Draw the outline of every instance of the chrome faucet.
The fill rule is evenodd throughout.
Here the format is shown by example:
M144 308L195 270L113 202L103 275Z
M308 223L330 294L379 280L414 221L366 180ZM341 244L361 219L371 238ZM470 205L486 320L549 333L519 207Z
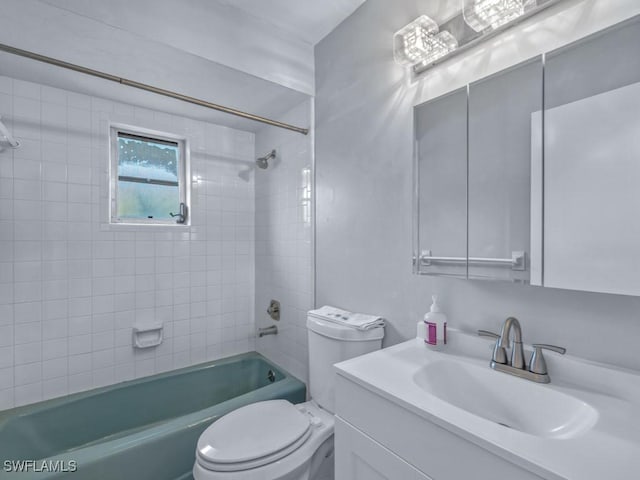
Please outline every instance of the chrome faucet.
M511 348L511 360L510 365L514 368L523 369L525 368L524 355L522 340L522 333L519 321L514 317L508 317L504 323L500 337L496 344L505 349L510 347L510 334L512 327L514 331L514 336L513 345Z
M260 338L267 335L275 335L279 332L276 325L274 325L267 327L258 329L258 335Z
M500 335L484 330L479 330L477 334L497 339L494 347L492 359L490 363L490 367L495 370L510 374L540 383L550 383L550 378L547 371L546 363L542 354L542 349L548 349L563 354L567 351L564 348L551 345L541 344L533 344L534 350L531 356L528 369L524 361L524 352L523 348L521 327L519 321L514 317L508 317L505 321ZM510 333L513 328L514 334L513 345L510 347ZM506 349L511 348L511 359L507 361Z

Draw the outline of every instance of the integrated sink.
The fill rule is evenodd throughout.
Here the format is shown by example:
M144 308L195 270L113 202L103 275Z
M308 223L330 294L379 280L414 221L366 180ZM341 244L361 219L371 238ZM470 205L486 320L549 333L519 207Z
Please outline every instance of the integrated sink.
M491 370L488 366L483 366L461 360L442 359L429 362L414 373L413 380L416 385L428 393L458 408L508 428L539 437L568 438L577 436L592 428L598 418L598 413L593 407L579 399L548 387Z
M390 402L402 409L404 422L397 425L408 433L415 422L424 420L439 427L419 440L422 430L417 427L415 442L406 441L417 460L421 458L422 445L416 446L416 442L424 441L425 449L429 443L438 455L447 448L449 435L469 441L484 451L513 463L545 480L627 480L640 477L640 372L605 365L568 355L549 354L545 361L552 383L544 384L491 369L490 364L495 341L449 328L447 349L436 351L427 348L423 340L415 339L337 364L336 369L342 385L356 384L363 396L353 408L350 398L343 400L342 408L351 412L360 420L371 407L363 399L370 393L380 399L373 417L384 440L387 430L394 428L394 421L388 418L381 402ZM509 474L490 475L491 468L479 464L481 457L470 452L469 463L483 475L446 476L447 468L432 478L532 478ZM530 350L526 347L524 359L529 364Z

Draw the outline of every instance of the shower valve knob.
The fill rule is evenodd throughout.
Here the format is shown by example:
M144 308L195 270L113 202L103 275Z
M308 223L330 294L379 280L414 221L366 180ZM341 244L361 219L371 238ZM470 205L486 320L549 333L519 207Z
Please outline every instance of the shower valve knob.
M280 302L276 300L271 300L268 309L266 310L270 317L274 320L280 320Z

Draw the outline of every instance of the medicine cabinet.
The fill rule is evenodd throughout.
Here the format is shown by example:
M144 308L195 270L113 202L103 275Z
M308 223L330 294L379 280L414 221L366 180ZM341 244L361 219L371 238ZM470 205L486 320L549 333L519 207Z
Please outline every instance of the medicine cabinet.
M640 39L640 17L635 17L579 41L517 65L414 108L415 146L415 205L414 272L418 274L447 275L465 278L514 281L549 287L634 295L640 295L640 184L640 55L636 55Z

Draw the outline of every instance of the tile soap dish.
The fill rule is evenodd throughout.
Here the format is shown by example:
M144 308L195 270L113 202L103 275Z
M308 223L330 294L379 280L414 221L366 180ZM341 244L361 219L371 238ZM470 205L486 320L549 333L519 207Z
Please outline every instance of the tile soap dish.
M160 323L151 323L149 324L144 324L134 325L132 333L133 347L142 349L154 347L160 345L163 340L163 325Z

